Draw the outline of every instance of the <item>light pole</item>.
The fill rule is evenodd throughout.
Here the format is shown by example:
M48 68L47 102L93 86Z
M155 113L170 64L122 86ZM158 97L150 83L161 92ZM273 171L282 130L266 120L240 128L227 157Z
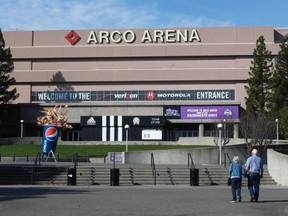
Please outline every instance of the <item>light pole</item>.
M219 131L218 145L219 147L219 165L223 164L222 163L222 131L223 125L222 123L218 123L217 126L217 127Z
M20 120L21 128L21 135L20 135L22 139L23 137L23 128L24 120Z
M279 129L278 118L275 120L276 124L276 128L277 140L277 144L279 144Z
M128 131L130 127L127 123L124 127L126 130L126 152L128 152Z

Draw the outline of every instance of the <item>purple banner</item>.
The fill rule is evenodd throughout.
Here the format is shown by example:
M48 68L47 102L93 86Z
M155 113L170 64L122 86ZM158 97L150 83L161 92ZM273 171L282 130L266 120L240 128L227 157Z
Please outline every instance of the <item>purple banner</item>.
M181 106L181 119L239 119L239 107L237 106Z

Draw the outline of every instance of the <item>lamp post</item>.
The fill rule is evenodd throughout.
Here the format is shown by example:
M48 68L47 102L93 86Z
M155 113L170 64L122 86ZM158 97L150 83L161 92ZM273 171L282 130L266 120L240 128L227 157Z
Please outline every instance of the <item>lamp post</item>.
M130 127L127 123L124 127L126 130L126 152L128 152L128 131Z
M223 164L222 163L222 131L223 125L222 123L218 123L217 126L217 127L219 131L218 145L219 147L219 165Z
M21 131L20 133L22 134L20 135L22 139L23 137L23 128L24 120L20 120L21 128L20 132Z
M276 124L276 128L277 140L277 144L279 144L279 129L278 118L275 120Z

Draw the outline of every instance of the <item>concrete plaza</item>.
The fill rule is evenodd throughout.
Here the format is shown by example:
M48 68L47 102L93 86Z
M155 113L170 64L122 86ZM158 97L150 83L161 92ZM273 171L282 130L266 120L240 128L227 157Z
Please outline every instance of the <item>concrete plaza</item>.
M259 203L249 203L249 195L246 187L242 188L242 193L243 201L240 203L231 203L231 194L229 186L189 187L191 186L132 186L128 187L106 186L84 186L86 187L75 186L0 186L0 209L1 215L17 216L24 215L34 216L38 215L85 216L155 216L177 216L200 215L226 216L231 215L262 215L274 215L288 215L288 187L272 186L261 186Z

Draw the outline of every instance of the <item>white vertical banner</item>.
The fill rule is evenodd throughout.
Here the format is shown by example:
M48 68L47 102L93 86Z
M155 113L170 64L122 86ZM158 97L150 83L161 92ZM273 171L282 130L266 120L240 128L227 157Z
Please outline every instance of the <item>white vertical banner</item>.
M115 130L114 125L115 127L114 122L114 116L109 116L110 118L110 126L109 124L110 128L110 140L108 141L115 141L114 137L115 135Z
M118 127L122 127L122 116L117 116L118 120L118 124L117 125Z
M107 135L107 127L102 127L102 141L107 141L107 137L106 139Z
M123 131L122 127L118 127L118 141L123 141L122 132Z
M123 128L122 127L122 116L118 116L118 122L117 127L118 125L117 129L118 127L118 141L123 141L122 132Z
M106 116L102 116L102 127L106 127L107 125L107 123Z
M109 126L112 127L114 127L114 116L109 116L109 120L110 122Z
M114 139L115 133L114 135L115 131L115 127L110 127L110 140L108 141L115 141L115 137Z
M106 116L102 116L102 141L107 141L107 137L106 139L107 135L107 129L106 125L107 127Z

